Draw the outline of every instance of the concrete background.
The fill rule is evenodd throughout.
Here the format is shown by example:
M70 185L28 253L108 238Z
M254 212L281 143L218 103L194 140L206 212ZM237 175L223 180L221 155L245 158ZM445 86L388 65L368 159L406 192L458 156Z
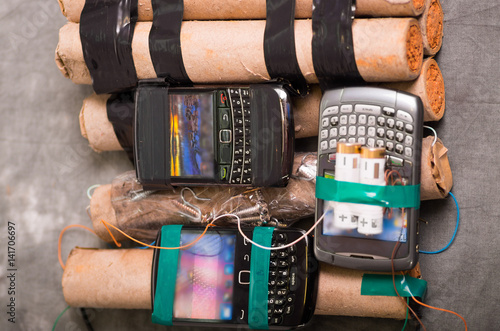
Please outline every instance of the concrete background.
M66 306L61 289L62 271L57 260L57 237L64 226L77 223L91 226L86 211L89 201L85 192L90 185L109 183L116 175L133 168L123 152L96 154L79 133L78 115L83 99L91 93L91 87L75 85L61 75L54 62L54 52L58 39L58 29L66 22L55 0L27 0L20 3L3 1L0 7L0 236L0 280L1 330L48 330ZM425 279L429 282L426 303L458 312L465 317L471 330L491 330L499 327L500 292L496 278L499 259L500 207L497 181L500 177L499 154L496 147L500 145L500 84L500 5L484 0L441 0L445 16L445 35L442 49L436 58L444 75L446 87L446 112L443 120L433 125L448 149L455 183L452 191L460 203L461 223L456 240L448 250L438 255L421 255L420 260ZM421 248L425 250L439 249L447 243L455 226L456 209L452 199L422 203L420 215L430 223L421 227ZM149 311L87 309L94 330L154 330L173 329L151 324ZM400 330L404 322L382 319L316 316L306 330L325 328L332 330ZM15 224L16 324L8 323L8 292L7 227L9 221ZM423 308L423 322L428 330L463 330L463 322L454 315ZM69 230L64 238L63 248L64 259L73 246L106 247L96 237L82 230ZM72 308L61 317L56 330L86 330L79 309Z

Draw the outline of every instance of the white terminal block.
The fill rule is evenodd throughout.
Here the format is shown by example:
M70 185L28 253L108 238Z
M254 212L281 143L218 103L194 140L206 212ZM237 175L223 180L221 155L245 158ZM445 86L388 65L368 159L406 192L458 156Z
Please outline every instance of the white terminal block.
M360 161L359 182L364 184L384 186L386 185L384 173L385 173L385 148L375 148L363 147L361 150ZM383 207L370 205L361 204L359 208L358 232L365 235L377 235L383 233Z
M357 143L338 143L336 155L335 176L336 181L354 182L359 183L359 172L360 160L361 144ZM329 202L329 207L334 209L333 222L333 227L341 229L356 229L358 226L358 204L342 202Z

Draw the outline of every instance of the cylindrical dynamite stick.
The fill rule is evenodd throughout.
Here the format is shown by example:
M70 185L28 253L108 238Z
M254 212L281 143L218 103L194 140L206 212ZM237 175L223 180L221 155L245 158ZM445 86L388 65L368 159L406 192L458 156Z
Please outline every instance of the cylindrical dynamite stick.
M62 279L62 285L64 297L69 306L76 307L109 308L118 309L151 309L151 276L153 249L95 249L75 248L70 252ZM372 317L404 319L406 314L406 307L397 296L369 296L361 295L361 285L364 271L344 269L321 263L320 268L317 300L315 314Z
M417 95L421 98L424 105L424 121L436 121L442 118L445 108L445 93L443 77L436 61L430 57L424 61L421 75L415 81L381 84L377 86L397 89ZM84 99L80 114L80 126L82 135L88 140L91 148L99 152L106 151L123 150L107 117L106 105L109 95L98 95L94 94ZM313 85L309 94L303 98L292 98L295 127L295 138L304 138L318 135L319 106L322 95L319 86Z
M249 19L264 19L266 16L266 0L247 0L243 1L225 0L210 1L196 0L184 0L184 20L226 20ZM393 16L403 17L408 16L418 16L423 12L425 4L424 0L356 0L356 16L386 17ZM85 0L58 0L62 13L70 22L79 22L81 13L85 4ZM295 18L311 18L312 14L313 0L296 0ZM153 21L153 12L151 0L138 0L138 17L139 21Z
M420 97L424 106L424 122L431 121L438 121L444 116L445 108L445 89L443 76L436 61L432 58L426 58L423 63L421 75L416 80L407 82L388 83L380 84L379 86L408 92Z
M183 21L181 32L182 57L187 75L194 84L225 83L255 83L267 81L270 77L266 67L263 46L265 21ZM367 82L384 82L407 81L416 79L420 73L423 57L423 45L422 36L418 22L415 18L379 18L377 19L355 19L352 25L355 60L361 77ZM68 23L60 29L58 45L56 51L56 62L63 75L78 84L91 84L92 80L84 59L78 24ZM149 34L152 22L137 22L132 42L132 54L138 79L156 78L156 73L149 53ZM311 42L313 33L311 20L295 20L295 40L297 59L301 71L308 83L318 83L313 67Z
M424 138L422 144L421 169L421 200L428 200L445 198L450 191L453 185L453 178L447 154L447 149L442 143L441 139L437 138L435 144L433 135Z
M418 18L422 33L423 37L424 49L424 54L428 56L432 56L436 54L441 48L442 44L443 30L443 22L444 16L440 1L441 0L425 0L426 4L425 9L421 16Z

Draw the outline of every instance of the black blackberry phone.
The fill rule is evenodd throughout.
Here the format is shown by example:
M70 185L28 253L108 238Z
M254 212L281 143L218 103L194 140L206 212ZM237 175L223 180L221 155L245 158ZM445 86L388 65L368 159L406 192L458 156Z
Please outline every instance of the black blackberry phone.
M355 181L357 171L362 174L373 163L372 172L385 185L384 173L397 185L420 185L421 146L423 125L423 106L419 97L399 91L372 87L351 87L326 91L321 100L318 145L317 176L346 181ZM391 271L391 255L398 242L393 263L396 270L404 270L414 268L418 258L417 230L418 208L397 208L374 211L371 206L340 203L317 199L316 210L316 220L324 214L324 218L315 230L315 254L318 260L343 267L367 270ZM351 168L336 174L347 160L351 162ZM361 147L365 150L367 159L353 153L360 153ZM371 157L379 157L378 162ZM381 149L383 153L375 156ZM360 177L358 182L363 183Z
M164 189L174 185L185 185L189 186L204 185L276 186L287 186L293 163L294 135L293 122L290 98L286 91L279 84L261 84L242 87L216 87L170 88L155 81L142 81L138 86L136 94L135 137L134 152L137 177L140 183L147 189Z
M176 273L172 321L172 325L187 325L196 326L203 322L206 326L223 327L249 327L249 317L254 320L256 312L249 309L250 288L257 285L252 282L252 273L257 271L251 267L252 259L259 259L257 255L253 257L252 244L239 234L237 228L221 228L215 227L209 229L203 237L193 245L178 252L178 265ZM312 242L307 237L291 247L270 252L269 265L265 267L268 277L268 283L256 290L264 291L265 307L258 316L271 329L290 329L305 325L312 317L315 309L317 285L318 263L314 258ZM287 228L272 230L271 247L282 246L303 236L304 230ZM153 256L152 279L152 307L155 307L155 301L158 296L157 288L165 285L158 277L161 250L156 248ZM189 244L201 235L205 227L192 227L184 226L181 231L180 245ZM251 240L255 240L251 228L242 230ZM157 245L162 245L161 229L157 239Z

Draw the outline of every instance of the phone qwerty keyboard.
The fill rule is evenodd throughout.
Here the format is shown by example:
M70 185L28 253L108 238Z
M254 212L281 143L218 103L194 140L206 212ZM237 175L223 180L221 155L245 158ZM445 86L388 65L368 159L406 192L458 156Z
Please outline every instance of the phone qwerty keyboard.
M232 167L229 180L231 184L252 184L251 139L250 106L250 97L248 88L229 88L228 92L233 115L233 158Z
M270 261L268 291L268 323L274 325L278 325L283 323L283 319L287 316L292 315L294 311L295 293L298 287L296 246L294 245L285 249L275 250L271 251ZM287 244L288 238L286 233L273 233L272 247L283 246Z
M414 120L411 114L402 110L396 110L390 107L384 107L373 105L356 104L356 105L345 104L340 106L332 106L325 109L321 115L320 132L320 147L321 152L327 152L336 148L338 142L360 143L369 147L377 147L384 148L389 152L393 152L407 158L412 159L417 142L414 137L415 125Z

